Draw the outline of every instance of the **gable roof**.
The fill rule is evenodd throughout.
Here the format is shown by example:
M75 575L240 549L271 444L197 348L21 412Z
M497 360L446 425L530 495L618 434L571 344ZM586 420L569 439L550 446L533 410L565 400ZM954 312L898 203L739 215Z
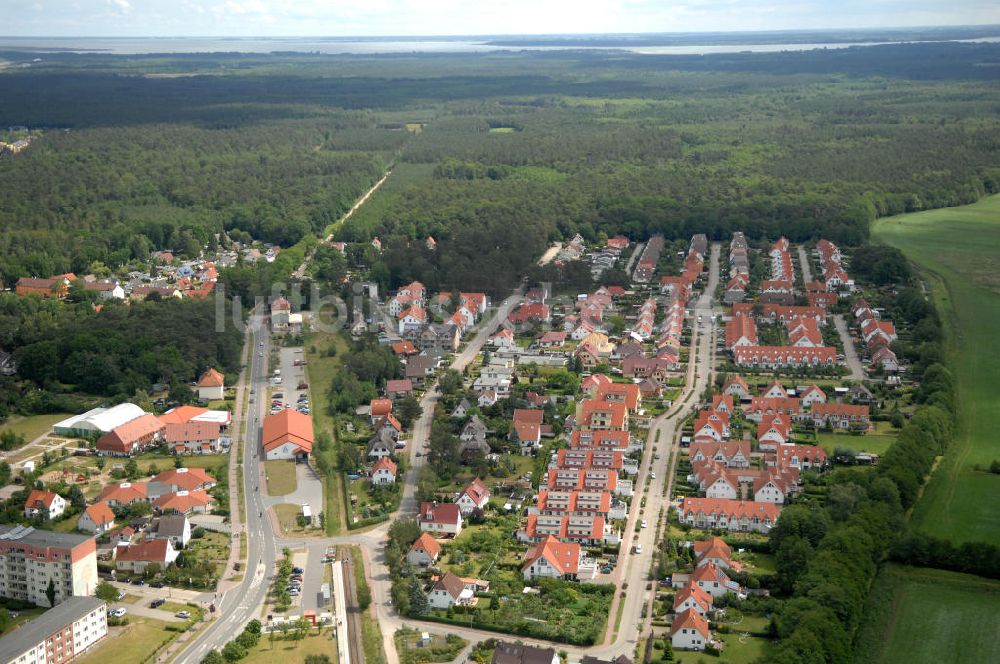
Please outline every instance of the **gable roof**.
M210 475L202 468L182 468L167 469L154 477L149 481L172 486L177 486L184 490L193 490L198 488L207 484L216 484L216 479Z
M712 605L712 596L706 591L701 588L695 583L689 582L681 590L676 593L673 604L673 609L676 611L679 606L689 599L693 599L704 611L708 611Z
M29 494L25 502L24 508L38 508L43 505L47 509L51 509L53 503L58 496L55 492L37 489L33 489Z
M147 484L144 482L135 483L123 482L105 486L97 500L99 502L103 502L114 501L122 503L126 503L136 500L145 500L147 496Z
M524 564L522 570L526 569L540 558L544 558L548 564L557 569L563 574L578 574L581 546L576 543L562 543L554 535L548 535L539 543L527 551Z
M297 445L305 452L311 452L314 440L314 435L312 418L293 409L287 408L276 414L265 417L262 430L262 443L265 453L279 447L287 441Z
M461 578L451 572L447 572L432 585L432 590L445 590L453 599L457 599L465 588L465 585Z
M224 376L214 368L208 368L198 380L197 387L222 387L224 384Z
M180 491L173 493L168 493L160 496L153 502L154 506L164 511L172 509L182 513L185 513L196 507L201 507L209 505L212 501L211 497L207 492L200 490L192 491Z
M151 414L145 413L140 416L115 428L101 437L97 442L96 449L103 451L130 453L134 445L145 437L154 435L164 428L163 422Z
M709 626L707 621L693 608L689 608L676 616L671 626L671 637L683 628L693 629L703 636L706 641L710 636Z
M116 559L120 561L153 562L165 563L167 559L168 553L172 548L169 539L151 539L137 544L120 547L116 548Z
M467 495L477 506L485 498L489 497L489 490L480 478L476 477L473 481L468 484L459 495L459 499L463 495Z
M461 515L459 508L456 504L452 503L422 502L418 517L418 521L426 523L438 523L452 525L460 523Z
M713 537L707 540L698 540L693 543L693 547L698 561L707 558L715 558L730 561L731 553L731 549L727 543L721 538L717 537Z
M103 502L99 502L89 506L84 510L84 514L89 518L91 522L98 526L102 526L114 522L115 517L114 513L107 504Z
M398 467L389 457L383 456L376 461L372 468L372 476L379 470L386 470L394 477L396 476Z
M441 548L440 544L435 540L431 534L427 532L423 532L420 536L411 546L410 551L425 551L432 559L436 559L440 552Z

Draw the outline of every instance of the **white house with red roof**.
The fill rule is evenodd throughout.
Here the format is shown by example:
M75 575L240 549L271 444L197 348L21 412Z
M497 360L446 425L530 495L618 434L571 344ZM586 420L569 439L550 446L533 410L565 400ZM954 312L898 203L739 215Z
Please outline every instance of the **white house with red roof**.
M220 372L213 368L208 368L201 376L197 382L197 388L199 399L206 401L215 400L220 400L224 398L224 377Z
M564 543L554 536L550 535L527 551L522 569L523 578L526 581L538 578L551 578L573 580L577 580L583 555L581 545L577 543Z
M411 546L406 557L408 562L414 566L427 567L435 563L438 559L441 549L440 545L429 532L423 532L419 538Z
M399 334L402 335L411 332L420 331L427 324L427 312L422 306L413 306L401 313L398 324Z
M680 614L690 609L695 610L700 616L705 617L709 610L711 610L713 599L711 595L692 582L688 582L684 587L675 594L673 605L673 610L675 614Z
M389 457L381 457L373 464L371 475L371 484L378 486L388 485L395 483L398 468L396 463L392 461Z
M417 518L418 522L422 531L438 535L446 535L457 536L462 530L463 517L457 504L452 503L422 502Z
M66 507L66 502L59 494L45 490L33 489L29 494L24 504L24 516L29 519L41 517L42 519L49 520L54 519L62 515Z
M81 530L99 535L109 531L114 528L115 521L115 517L114 513L106 503L97 503L88 506L77 520L77 528Z
M692 543L692 547L695 553L697 566L702 566L712 563L721 568L732 568L731 553L731 547L721 538L717 537L713 537L707 540L699 540Z
M791 422L787 415L779 414L773 414L771 415L765 415L757 428L757 436L759 447L763 450L776 450L779 446L787 443L791 437Z
M149 564L155 563L159 565L161 570L174 563L179 553L173 546L169 539L152 539L134 545L118 546L114 548L115 567L118 571L137 572L142 573Z
M815 384L813 384L804 390L799 396L803 407L812 407L815 403L824 404L827 402L827 396L825 392Z
M147 497L151 500L155 500L162 495L179 491L193 491L197 490L206 491L216 486L217 480L209 474L202 468L186 468L182 467L163 471L149 480L146 490Z
M708 622L694 608L688 608L675 617L671 626L671 644L673 649L703 651L710 640L711 636Z
M455 500L463 516L467 516L477 509L484 509L489 502L490 492L481 479L477 477L465 487Z

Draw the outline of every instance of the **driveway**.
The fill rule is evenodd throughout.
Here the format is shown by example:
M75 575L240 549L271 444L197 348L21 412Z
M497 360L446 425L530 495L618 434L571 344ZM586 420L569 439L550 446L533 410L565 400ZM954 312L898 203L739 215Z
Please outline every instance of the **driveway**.
M314 515L318 515L322 511L324 504L322 482L309 466L305 464L296 464L297 487L295 491L284 496L282 501L275 501L299 505L309 504Z

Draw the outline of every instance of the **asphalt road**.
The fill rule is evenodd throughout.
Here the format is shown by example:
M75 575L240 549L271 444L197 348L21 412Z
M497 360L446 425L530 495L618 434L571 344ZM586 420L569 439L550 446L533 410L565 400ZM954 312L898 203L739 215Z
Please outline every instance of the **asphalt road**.
M200 631L175 661L197 663L210 649L218 649L240 632L247 622L258 615L259 608L264 602L280 551L279 545L270 520L266 515L266 507L259 487L262 483L262 467L260 463L260 423L267 411L269 402L266 396L270 347L270 334L259 315L254 315L248 337L250 345L248 376L251 387L251 401L246 409L243 430L242 496L246 498L246 524L248 545L247 568L242 581L222 593L215 602L219 618Z

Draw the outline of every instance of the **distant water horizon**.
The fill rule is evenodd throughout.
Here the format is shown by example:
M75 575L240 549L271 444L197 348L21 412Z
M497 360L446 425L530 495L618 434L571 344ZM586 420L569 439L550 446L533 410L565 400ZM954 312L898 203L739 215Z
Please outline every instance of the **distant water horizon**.
M676 39L685 43L658 44L650 36L523 36L335 37L40 37L0 36L0 51L16 51L43 54L65 53L123 55L218 53L263 54L285 52L332 55L359 55L429 53L480 53L502 51L613 50L653 55L699 55L749 52L758 53L835 49L906 43L943 42L1000 43L1000 29L995 36L981 36L965 39L936 38L930 34L924 40L915 38L858 40L865 32L850 33L854 37L833 39L833 34L807 31L782 33L721 33L717 35L690 33ZM807 37L828 37L810 42Z

